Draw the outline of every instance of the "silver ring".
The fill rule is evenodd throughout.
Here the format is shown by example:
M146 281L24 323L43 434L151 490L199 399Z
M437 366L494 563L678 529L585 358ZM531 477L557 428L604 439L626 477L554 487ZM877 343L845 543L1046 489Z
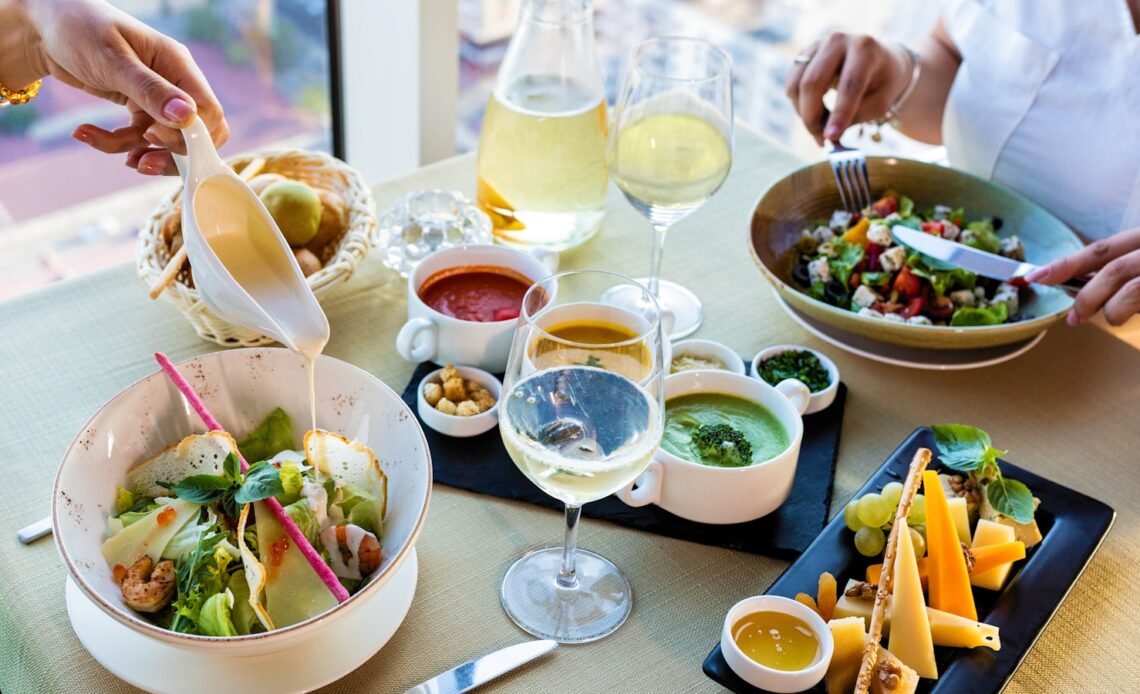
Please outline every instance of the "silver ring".
M801 53L794 58L793 64L800 65L806 65L812 60L813 56L805 53Z

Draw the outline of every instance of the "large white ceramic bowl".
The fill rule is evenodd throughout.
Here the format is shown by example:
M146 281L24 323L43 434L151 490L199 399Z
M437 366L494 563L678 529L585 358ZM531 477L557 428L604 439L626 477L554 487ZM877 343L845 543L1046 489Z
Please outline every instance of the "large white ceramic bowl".
M107 520L115 498L115 489L131 466L187 435L205 432L205 427L164 373L157 372L132 384L106 403L80 430L64 455L52 493L53 531L61 556L73 580L90 600L110 616L140 634L196 652L253 655L269 653L309 640L332 628L368 601L382 600L390 578L411 553L427 513L432 479L430 455L424 435L410 409L394 391L364 370L324 355L318 360L316 370L317 414L319 427L362 441L373 449L388 479L388 508L384 525L382 563L370 582L347 601L316 617L272 632L227 638L179 634L154 626L126 607L99 548L107 535ZM240 439L276 406L288 412L300 437L309 422L308 380L302 358L281 348L254 348L211 353L179 363L178 367L219 422Z

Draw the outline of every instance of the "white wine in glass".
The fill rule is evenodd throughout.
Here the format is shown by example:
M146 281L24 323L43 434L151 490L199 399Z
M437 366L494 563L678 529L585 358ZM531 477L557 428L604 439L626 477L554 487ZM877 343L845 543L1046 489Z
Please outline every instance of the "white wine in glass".
M598 554L576 548L576 538L582 505L609 495L633 482L646 468L659 445L663 426L664 338L656 302L644 287L615 273L587 270L561 273L534 284L524 298L504 380L503 395L499 404L499 427L506 450L520 471L544 492L566 504L566 535L563 547L532 551L517 561L504 576L500 599L509 616L524 630L539 637L570 643L593 641L614 632L625 620L633 604L629 582L613 563ZM604 305L598 300L616 288L641 293L633 311Z
M630 203L649 220L654 229L650 276L644 281L658 299L662 310L671 313L675 322L670 337L675 339L691 334L701 325L703 314L700 301L692 292L678 284L659 280L663 245L668 229L700 206L721 187L731 168L733 132L731 62L726 53L707 41L682 37L653 38L633 48L615 109L608 154L611 175ZM633 297L627 294L607 296L608 303L627 306Z

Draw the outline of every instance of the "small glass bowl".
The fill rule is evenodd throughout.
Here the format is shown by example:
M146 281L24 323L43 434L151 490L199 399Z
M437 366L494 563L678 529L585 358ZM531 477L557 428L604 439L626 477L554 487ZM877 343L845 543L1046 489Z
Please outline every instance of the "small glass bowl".
M406 277L422 259L439 250L467 244L492 244L492 224L490 218L462 194L451 191L434 189L412 192L400 199L378 218L379 241L385 265Z

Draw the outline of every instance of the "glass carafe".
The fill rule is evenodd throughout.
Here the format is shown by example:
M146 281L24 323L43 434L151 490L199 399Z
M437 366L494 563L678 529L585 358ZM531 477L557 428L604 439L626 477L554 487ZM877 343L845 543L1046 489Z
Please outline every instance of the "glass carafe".
M524 0L516 29L497 76L495 87L484 117L477 162L477 203L492 218L496 240L509 245L564 250L580 245L597 231L603 215L607 184L607 118L603 84L594 43L592 0Z

